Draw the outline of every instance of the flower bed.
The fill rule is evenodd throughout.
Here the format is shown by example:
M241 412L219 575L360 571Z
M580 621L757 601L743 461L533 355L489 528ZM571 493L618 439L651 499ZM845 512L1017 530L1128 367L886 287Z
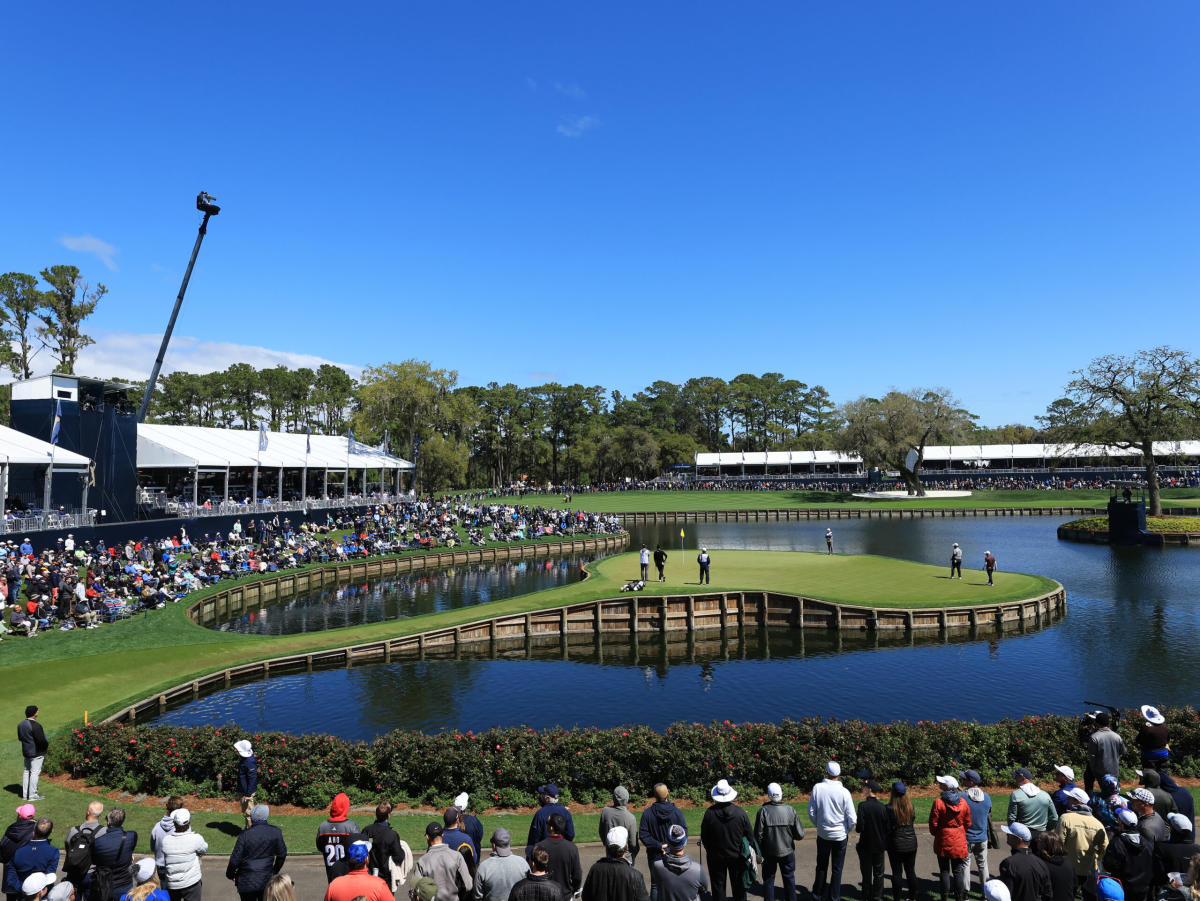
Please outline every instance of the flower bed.
M250 734L237 728L93 725L74 731L67 740L53 742L47 768L111 788L162 795L173 793L233 797L237 794L235 740L250 738L259 757L260 801L316 808L325 807L334 793L345 790L356 803L372 803L382 796L401 803L443 805L462 789L470 791L479 807L519 807L535 803L534 787L548 781L558 784L565 798L586 804L604 804L612 787L624 783L635 797L647 795L655 782L665 781L678 797L702 799L720 777L756 795L771 781L807 787L819 779L826 759L839 759L851 783L865 769L883 782L898 778L914 784L929 784L935 775L975 767L989 784L1007 784L1012 769L1022 765L1048 780L1054 764L1066 762L1083 772L1083 748L1076 736L1077 719L1063 716L1033 716L989 724L953 720L882 723L812 719L766 724L677 724L661 734L641 725L615 729L494 729L479 733L395 731L369 743L352 743L327 735ZM1185 776L1200 776L1200 716L1192 707L1165 710L1177 761L1173 771ZM1140 722L1138 711L1129 711L1120 728L1129 749L1134 749L1132 724ZM1136 749L1122 761L1125 777L1138 765Z

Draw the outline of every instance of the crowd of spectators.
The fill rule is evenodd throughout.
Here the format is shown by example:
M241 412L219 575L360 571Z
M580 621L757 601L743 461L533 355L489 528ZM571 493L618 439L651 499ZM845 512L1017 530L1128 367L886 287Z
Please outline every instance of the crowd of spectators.
M139 611L152 610L183 599L193 591L216 582L321 563L352 560L407 551L553 539L579 534L616 534L622 530L617 516L495 503L473 503L460 499L433 500L426 498L294 523L287 517L237 519L227 534L207 533L194 539L184 530L168 539L133 538L112 546L99 539L89 541L70 534L38 549L29 538L0 542L0 641L7 630L33 638L48 629L92 629Z

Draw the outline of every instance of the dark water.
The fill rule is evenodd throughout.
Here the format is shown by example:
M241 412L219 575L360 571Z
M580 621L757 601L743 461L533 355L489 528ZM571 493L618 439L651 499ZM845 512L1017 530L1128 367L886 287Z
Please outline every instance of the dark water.
M392 620L479 604L555 587L580 580L580 566L596 558L592 553L546 559L462 566L447 570L408 574L367 584L345 585L307 594L236 617L217 626L220 630L251 634L274 635L304 633Z
M1186 549L1113 548L1056 541L1057 517L989 519L868 520L769 524L694 524L685 526L687 552L679 554L679 526L637 530L633 542L662 543L673 555L667 566L694 566L695 546L706 544L718 569L721 548L822 550L825 526L833 527L837 552L883 554L938 564L947 563L951 541L963 544L966 566L980 567L984 550L993 550L1000 567L1045 575L1060 580L1069 592L1066 619L1039 631L991 636L952 635L944 640L874 643L864 636L835 637L820 633L771 632L764 640L754 632L722 641L702 635L669 643L641 640L636 648L604 641L598 652L593 643L510 648L500 659L431 659L296 675L233 688L169 712L163 719L179 723L219 723L235 720L247 728L330 732L353 738L370 737L393 728L476 729L513 724L610 726L633 721L659 726L681 720L776 720L786 716L824 715L878 720L960 718L986 721L1033 712L1078 713L1086 700L1119 705L1197 703L1194 679L1200 672L1199 552Z

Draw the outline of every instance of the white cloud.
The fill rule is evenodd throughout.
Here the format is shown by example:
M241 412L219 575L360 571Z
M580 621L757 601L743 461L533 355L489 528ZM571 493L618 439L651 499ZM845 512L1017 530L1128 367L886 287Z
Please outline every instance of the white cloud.
M326 363L340 366L356 379L361 377L363 367L340 363L316 355L276 350L258 346L204 340L176 334L172 338L162 369L163 373L179 370L196 373L225 370L232 363L245 362L259 369L283 365L291 369L302 367L316 368ZM94 336L97 343L83 350L75 367L77 373L97 377L142 381L148 377L161 342L161 335L111 331L97 331ZM54 360L44 351L36 359L37 376L52 371Z
M566 137L573 138L579 137L588 131L599 126L599 121L595 116L586 115L571 117L561 122L556 129L558 133Z
M534 78L530 76L526 76L524 80L527 88L531 91L536 91L538 87L538 82Z
M92 254L104 264L110 271L117 271L118 267L114 259L115 255L119 252L116 247L100 239L90 235L64 236L60 239L60 243L69 250L81 253Z
M554 89L557 93L575 100L581 101L587 99L587 95L580 85L574 82L565 83L561 82L554 82Z

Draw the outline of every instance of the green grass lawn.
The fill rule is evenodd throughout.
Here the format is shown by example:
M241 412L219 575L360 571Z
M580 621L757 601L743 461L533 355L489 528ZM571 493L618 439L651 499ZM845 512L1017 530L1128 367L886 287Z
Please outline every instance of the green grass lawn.
M965 509L1003 507L1052 507L1069 506L1105 508L1109 498L1108 490L1014 491L977 491L971 497L912 500L871 500L853 497L850 493L819 491L644 491L576 493L569 506L574 509L605 513L763 509L835 509L858 508L897 509ZM1164 506L1200 507L1200 489L1163 489L1162 496ZM562 508L567 506L560 495L530 495L523 498L495 498L496 503L518 503L534 506Z
M637 554L627 553L597 562L593 578L552 590L408 619L294 636L255 636L212 631L193 624L186 616L186 606L202 595L197 592L186 602L89 631L47 632L34 639L9 638L0 645L0 676L6 689L0 697L0 720L16 727L28 702L40 705L42 723L53 740L88 716L95 721L126 703L191 678L242 662L369 641L507 614L558 606L615 594L623 582L637 576ZM725 551L713 548L712 590L770 589L848 602L866 601L883 606L924 606L1004 600L1033 596L1054 588L1050 579L1000 572L995 589L986 589L982 573L970 572L962 582L946 580L944 568L878 557L755 551ZM43 782L39 812L64 825L80 821L89 795ZM203 812L194 819L198 830L206 832L215 853L231 850L239 816ZM691 553L668 561L669 583L648 585L651 592L678 593L695 590L696 567ZM0 771L14 808L18 799L21 759L17 741L0 742ZM297 852L309 848L319 816L277 818ZM126 800L131 825L142 833L142 851L152 825L162 813L156 798L139 805ZM404 817L396 825L414 846L426 820ZM595 833L597 818L583 816L579 828L582 835ZM517 822L510 816L487 817L486 828ZM527 826L509 826L520 836Z
M1153 533L1191 533L1200 532L1200 517L1188 516L1164 516L1160 517L1147 517L1147 531ZM1081 518L1064 524L1064 527L1083 530L1108 531L1109 525L1107 515Z

